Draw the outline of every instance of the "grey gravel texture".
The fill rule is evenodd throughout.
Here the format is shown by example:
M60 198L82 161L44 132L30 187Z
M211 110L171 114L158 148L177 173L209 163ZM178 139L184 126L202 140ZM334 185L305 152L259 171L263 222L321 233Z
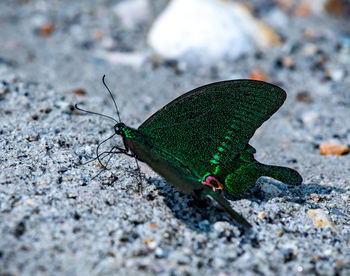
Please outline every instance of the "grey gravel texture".
M214 66L197 68L177 66L176 62L155 60L144 41L153 18L148 23L131 30L124 30L112 12L115 1L0 1L0 186L0 275L250 275L350 275L350 156L322 156L317 146L330 140L350 145L350 20L326 15L301 18L286 15L288 24L276 24L275 28L284 39L283 45L260 53L253 53L234 62L222 62ZM259 65L268 76L268 81L278 84L288 92L288 99L282 108L255 133L252 143L257 150L256 158L265 163L289 166L298 170L305 180L300 187L290 187L268 178L260 179L256 187L247 192L243 199L230 201L233 207L254 225L255 235L244 235L220 208L208 199L198 199L176 190L146 166L142 165L144 191L142 196L137 195L137 177L134 160L124 156L113 156L110 165L111 169L90 181L100 170L96 162L81 164L94 158L97 144L113 133L113 123L100 117L82 114L72 108L77 102L87 109L115 115L112 103L101 83L102 74L107 74L107 82L117 96L122 119L127 124L136 127L163 105L192 88L219 80L247 77ZM100 50L125 52L136 51L145 55L146 61L141 68L113 64L95 54ZM330 227L317 227L310 215L313 209L322 210L335 225ZM252 1L257 16L268 21L271 4L267 7L257 1ZM114 49L107 49L103 42L93 37L98 29L114 42ZM49 21L55 25L52 34L42 37L38 28ZM158 14L167 1L153 1L152 17ZM295 64L285 68L280 60L289 55ZM78 88L85 89L87 95L76 95L73 91ZM305 36L305 30L312 30L313 36ZM122 143L117 137L105 149L113 143Z

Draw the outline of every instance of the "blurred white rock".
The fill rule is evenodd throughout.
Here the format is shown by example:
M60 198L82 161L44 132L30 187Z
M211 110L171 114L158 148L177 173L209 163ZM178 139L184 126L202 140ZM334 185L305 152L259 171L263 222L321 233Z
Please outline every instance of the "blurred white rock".
M287 26L288 22L288 18L286 14L284 12L277 8L272 8L263 18L264 22L266 22L269 26L274 27L284 28Z
M301 115L301 119L303 123L309 125L307 124L312 124L315 120L319 118L319 113L315 111L311 110L305 112Z
M146 57L144 53L142 52L118 52L114 51L112 52L102 51L98 51L95 53L95 57L98 58L108 61L111 64L123 65L132 67L136 69L140 68L144 62Z
M150 6L148 0L126 0L121 2L120 2L115 6L113 10L116 15L120 20L124 27L128 29L134 29L138 25L142 24L148 21L150 17Z
M155 51L159 55L165 58L174 59L180 59L193 64L208 64L225 59L235 59L246 53L250 53L257 49L261 50L265 48L280 44L280 39L278 35L266 25L252 16L248 9L241 4L216 0L172 0L164 11L156 20L153 24L148 35L148 43Z

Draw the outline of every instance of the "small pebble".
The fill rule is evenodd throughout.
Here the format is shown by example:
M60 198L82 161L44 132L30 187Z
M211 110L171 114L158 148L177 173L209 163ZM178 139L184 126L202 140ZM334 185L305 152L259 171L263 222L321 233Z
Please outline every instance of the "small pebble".
M306 45L303 50L304 55L307 56L314 56L316 54L317 48L315 44L309 43L311 44L306 44Z
M310 197L315 201L313 202L317 202L316 203L320 200L321 196L320 195L312 193L311 195L310 193Z
M315 33L314 29L310 28L306 28L304 34L305 37L311 39L309 38L314 38L315 34Z
M261 67L257 67L252 71L251 72L249 76L250 79L261 81L267 81L268 77L264 72L262 68Z
M260 220L264 220L265 219L267 215L265 211L262 211L258 213L257 218L262 219Z
M283 58L282 61L283 66L287 68L292 68L294 65L294 61L292 57L291 56L287 56Z
M315 111L312 110L304 112L301 116L301 119L304 124L309 124L311 125L315 120L319 118L319 113Z
M164 251L164 250L159 247L157 247L155 251L155 256L158 258L162 258L166 257L166 255Z
M29 199L25 202L27 202L27 204L32 206L33 204L34 206L34 200L33 199Z
M54 29L54 24L52 23L48 23L44 24L43 26L41 26L40 30L40 34L43 36L47 36L51 35Z
M152 241L147 244L149 249L151 250L155 250L156 249L158 245L157 242L153 241Z
M327 143L324 143L319 146L319 150L322 155L343 155L348 153L349 151L349 150L348 146L337 143L329 142L325 142Z
M346 71L342 68L336 68L334 69L329 69L326 71L326 75L330 77L333 81L338 82L339 82L343 81L345 76L346 76Z
M313 102L313 98L311 97L310 93L306 91L301 91L303 92L299 92L296 97L296 100L299 102L311 103Z
M98 29L95 30L93 35L95 40L102 40L102 39L104 36L104 32L102 30Z
M350 199L350 197L346 195L342 196L342 199L345 201L349 201Z
M148 243L152 242L152 240L148 238L144 238L143 242L144 244L148 244Z
M78 89L74 89L73 92L75 95L86 95L87 94L86 90L81 88L76 88Z
M307 213L314 223L314 225L320 228L326 227L330 227L333 229L335 229L335 225L331 220L329 216L321 209L311 209L310 211L309 209Z
M68 169L69 168L62 166L64 167L60 167L58 171L59 173L63 173L67 171Z
M329 256L331 256L333 252L333 250L331 249L328 249L324 250L324 255Z
M26 138L28 142L38 141L39 139L39 135L37 136L31 136Z
M219 222L221 221L214 223L213 228L215 231L220 233L224 231L228 228L228 224L225 222Z

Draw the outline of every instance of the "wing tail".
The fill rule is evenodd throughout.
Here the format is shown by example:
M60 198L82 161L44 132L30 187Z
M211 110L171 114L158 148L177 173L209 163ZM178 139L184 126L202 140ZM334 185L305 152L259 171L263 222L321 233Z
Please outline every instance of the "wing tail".
M211 190L203 190L202 193L202 195L208 195L212 197L230 216L239 226L245 230L250 230L252 227L252 225L244 218L234 210L231 207L228 201L220 195L217 193Z
M262 175L271 177L284 183L294 185L299 185L302 183L303 179L301 175L295 170L287 167L275 166L260 164L261 168L263 168L263 172Z

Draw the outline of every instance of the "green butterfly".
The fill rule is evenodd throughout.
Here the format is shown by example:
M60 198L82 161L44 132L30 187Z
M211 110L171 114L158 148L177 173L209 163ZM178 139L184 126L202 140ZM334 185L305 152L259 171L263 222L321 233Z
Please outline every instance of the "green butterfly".
M214 83L197 88L177 98L158 111L149 118L137 129L129 127L120 121L118 109L112 94L106 86L114 101L119 119L114 127L114 133L122 137L125 148L114 146L114 153L121 153L134 157L138 160L146 163L156 172L180 190L186 193L196 192L202 196L209 195L219 203L231 217L235 221L244 228L251 228L250 223L232 209L228 201L217 192L221 189L235 197L241 197L246 189L254 186L258 178L262 176L268 176L288 184L298 185L302 183L302 178L298 172L289 168L262 164L254 159L255 149L248 143L258 127L275 113L286 99L286 93L280 88L274 85L260 81L250 80L232 80Z

